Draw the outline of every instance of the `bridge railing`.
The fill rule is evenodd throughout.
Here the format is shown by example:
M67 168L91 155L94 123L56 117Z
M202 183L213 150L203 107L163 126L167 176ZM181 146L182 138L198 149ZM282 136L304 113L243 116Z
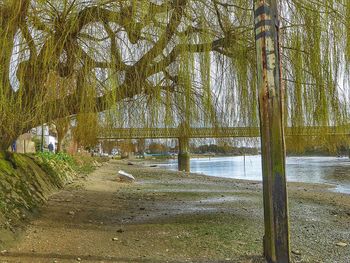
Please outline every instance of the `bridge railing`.
M191 128L185 131L178 128L137 128L133 129L125 128L118 128L109 133L99 136L99 139L130 139L153 138L157 139L166 138L177 138L181 137L198 138L214 138L247 137L260 137L260 132L259 127L221 127L219 128ZM311 136L334 135L348 135L350 132L350 126L332 126L328 127L322 126L309 127L286 127L285 132L286 136Z

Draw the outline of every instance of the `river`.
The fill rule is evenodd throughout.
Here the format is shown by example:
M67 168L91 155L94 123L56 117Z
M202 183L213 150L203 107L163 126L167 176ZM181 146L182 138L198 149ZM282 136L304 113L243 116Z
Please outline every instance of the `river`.
M328 184L332 186L331 189L335 191L350 194L350 162L349 158L341 157L287 157L286 161L287 181L295 182L314 183ZM261 180L262 176L261 171L261 156L237 156L233 157L196 158L192 158L190 163L191 167L191 172L195 173L199 173L211 176L250 180ZM177 160L168 160L163 163L157 164L159 167L172 170L177 170Z

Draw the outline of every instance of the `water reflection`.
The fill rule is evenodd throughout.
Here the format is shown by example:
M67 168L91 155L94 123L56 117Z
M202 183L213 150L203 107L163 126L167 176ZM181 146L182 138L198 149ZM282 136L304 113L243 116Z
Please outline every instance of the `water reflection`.
M350 161L348 158L326 157L288 157L286 161L287 176L287 180L293 182L319 183L336 185L335 190L341 192L350 194ZM191 159L191 172L205 174L211 176L223 177L250 180L261 180L261 156L246 156L245 159L242 155L237 157L198 158ZM177 170L177 160L169 160L165 162L167 163L159 164L160 167L173 170Z

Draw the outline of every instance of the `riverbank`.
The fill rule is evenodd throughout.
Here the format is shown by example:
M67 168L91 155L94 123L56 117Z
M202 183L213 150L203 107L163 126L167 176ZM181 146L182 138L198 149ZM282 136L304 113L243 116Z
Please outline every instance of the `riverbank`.
M18 239L15 244L8 246L2 255L1 262L73 262L77 260L85 262L218 262L263 262L262 256L263 216L261 183L257 182L208 177L200 175L169 171L137 165L128 165L127 162L112 160L85 178L52 196L47 204L41 209L40 216L31 221L27 229ZM349 234L350 228L350 195L328 192L324 186L295 183L290 183L288 187L289 191L292 254L294 262L350 262ZM119 183L116 179L116 172L121 169L134 175L137 179L134 184Z
M0 152L0 252L5 245L15 241L18 236L30 221L32 217L38 214L38 208L45 204L50 196L66 185L71 183L79 177L81 177L88 173L93 171L95 167L98 163L90 157L78 156L74 158L65 154L52 154L48 153L28 154L19 154L7 152Z

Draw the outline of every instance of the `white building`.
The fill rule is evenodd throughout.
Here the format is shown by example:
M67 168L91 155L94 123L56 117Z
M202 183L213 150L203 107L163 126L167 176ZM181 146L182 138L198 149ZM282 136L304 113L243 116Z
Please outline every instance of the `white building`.
M44 144L44 150L47 149L49 144L52 143L54 147L54 151L56 151L57 145L57 138L51 134L50 135L50 131L49 126L45 125L41 126L34 128L36 136L39 140L42 140L43 138Z

